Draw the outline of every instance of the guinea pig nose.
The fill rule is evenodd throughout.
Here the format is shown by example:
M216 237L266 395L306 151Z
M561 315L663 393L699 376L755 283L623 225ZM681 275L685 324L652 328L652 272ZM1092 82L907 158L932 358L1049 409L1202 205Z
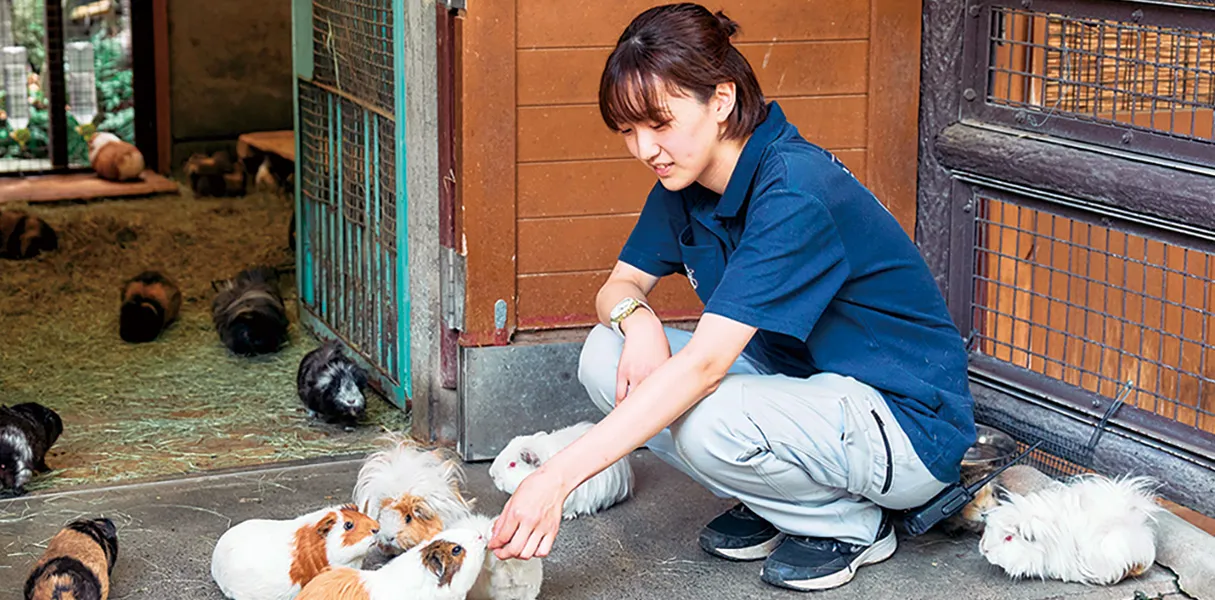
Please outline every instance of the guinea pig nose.
M378 534L379 530L378 528L374 529L371 529L371 534Z

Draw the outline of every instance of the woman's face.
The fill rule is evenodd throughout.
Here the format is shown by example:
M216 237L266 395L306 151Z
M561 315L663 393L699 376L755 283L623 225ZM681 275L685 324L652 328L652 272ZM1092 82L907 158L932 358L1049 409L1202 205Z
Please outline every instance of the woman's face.
M665 123L628 123L621 130L630 153L651 168L665 188L672 191L682 190L702 177L711 167L724 118L720 114L720 99L714 95L707 103L701 103L694 96L664 94L664 100L671 120Z

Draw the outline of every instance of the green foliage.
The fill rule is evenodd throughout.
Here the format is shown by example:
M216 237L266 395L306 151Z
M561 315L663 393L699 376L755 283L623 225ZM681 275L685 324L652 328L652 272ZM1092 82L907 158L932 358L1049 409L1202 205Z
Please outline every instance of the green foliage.
M133 73L118 40L107 35L103 28L90 37L94 47L94 61L99 107L93 123L95 130L111 132L126 141L134 143ZM34 103L27 132L13 132L6 122L0 120L0 158L45 158L49 156L48 137L48 101L40 89L31 96ZM81 134L80 125L69 110L67 117L69 160L74 163L87 163L87 144ZM28 46L32 65L36 70L41 68L41 58L35 59L34 48ZM41 12L42 0L17 0L16 4L30 6L35 4ZM41 31L41 20L37 19L38 30ZM24 144L17 139L27 137ZM41 41L37 52L42 53ZM15 32L18 41L23 38ZM28 36L29 29L23 31Z
M45 15L44 0L13 0L12 4L13 16L13 35L15 43L26 48L30 62L39 70L45 59Z

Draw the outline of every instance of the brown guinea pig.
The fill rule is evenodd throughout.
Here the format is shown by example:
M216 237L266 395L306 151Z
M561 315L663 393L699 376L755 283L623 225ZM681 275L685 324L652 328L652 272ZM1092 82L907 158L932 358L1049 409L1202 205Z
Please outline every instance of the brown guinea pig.
M24 594L25 600L107 600L110 588L110 577L118 552L117 532L113 522L106 518L76 520L58 532L51 540L46 550L26 580Z
M7 210L0 212L0 258L19 259L33 258L44 252L58 250L58 239L54 230L42 219L21 211Z
M144 271L124 283L120 313L120 335L123 340L132 343L150 342L156 339L165 328L177 318L183 297L175 283L157 271Z
M145 163L142 153L133 145L122 140L112 133L101 132L94 135L89 142L89 156L90 164L100 178L115 181L125 181L138 179L145 168Z

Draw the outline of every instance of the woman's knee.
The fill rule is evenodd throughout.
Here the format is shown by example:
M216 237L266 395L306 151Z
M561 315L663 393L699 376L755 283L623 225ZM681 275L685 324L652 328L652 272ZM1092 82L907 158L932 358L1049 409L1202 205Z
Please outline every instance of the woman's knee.
M745 429L751 424L742 411L739 399L740 388L734 377L727 377L715 392L703 400L681 417L671 428L677 452L688 463L701 473L711 473L746 460L748 454L753 453L757 445Z
M582 348L579 359L578 378L598 406L601 398L614 398L615 392L617 368L624 343L612 330L602 325L596 325L589 334ZM611 409L610 405L606 407L600 406L605 412Z

